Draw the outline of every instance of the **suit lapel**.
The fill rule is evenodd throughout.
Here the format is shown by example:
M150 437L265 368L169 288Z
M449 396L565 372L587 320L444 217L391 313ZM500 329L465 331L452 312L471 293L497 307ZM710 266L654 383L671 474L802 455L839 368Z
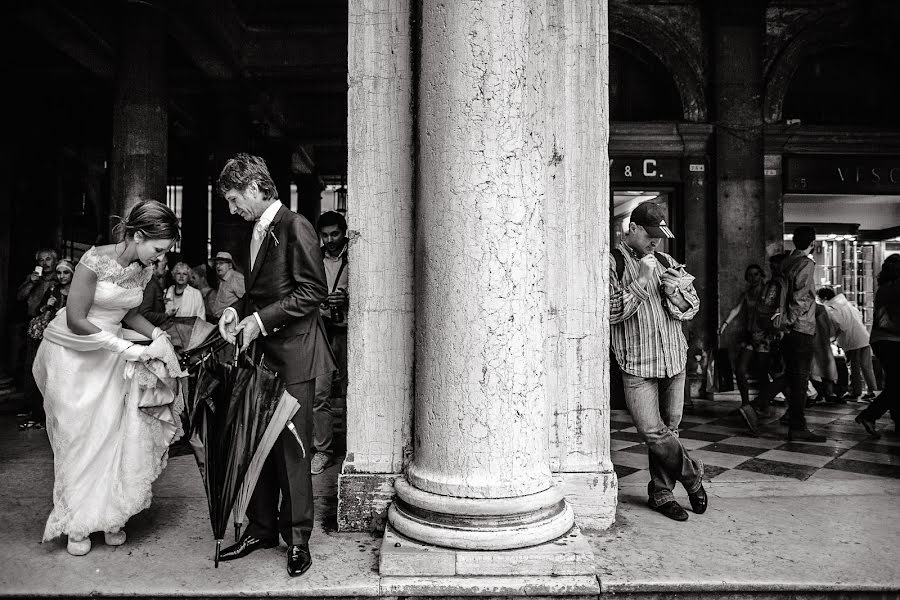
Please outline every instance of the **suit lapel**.
M250 274L249 279L246 285L246 289L251 290L266 259L267 254L273 242L274 232L283 217L284 213L287 209L282 205L279 208L275 216L269 226L263 239L255 262Z

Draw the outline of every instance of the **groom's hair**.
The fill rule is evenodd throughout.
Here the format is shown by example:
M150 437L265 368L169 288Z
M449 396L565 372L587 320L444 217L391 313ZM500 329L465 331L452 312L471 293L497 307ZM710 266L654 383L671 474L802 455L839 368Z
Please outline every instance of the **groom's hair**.
M276 187L263 158L245 153L240 153L227 161L218 179L218 191L223 195L228 191L233 189L243 193L251 183L255 181L266 200L278 199L278 192Z

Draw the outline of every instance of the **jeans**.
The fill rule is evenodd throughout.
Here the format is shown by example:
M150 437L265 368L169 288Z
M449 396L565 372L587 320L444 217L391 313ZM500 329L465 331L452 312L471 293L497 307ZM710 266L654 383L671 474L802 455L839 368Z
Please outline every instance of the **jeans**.
M331 455L333 451L333 418L331 402L332 387L334 380L334 372L317 376L315 383L315 399L313 405L313 445L316 451ZM326 329L331 347L337 364L337 384L341 394L346 395L347 373L347 329L327 326Z
M855 350L846 351L846 355L850 365L851 381L850 392L850 396L860 396L863 392L863 379L864 379L869 392L874 392L877 388L872 361L872 350L870 346L866 346Z
M875 398L870 406L861 414L875 422L889 410L892 418L896 424L900 418L900 342L890 341L877 341L872 346L884 372L884 385L880 394Z
M784 337L782 343L782 350L787 384L790 389L789 401L790 417L789 428L794 429L806 429L805 411L806 397L814 348L815 336L794 331L790 331Z
M677 482L681 482L689 494L701 488L703 468L701 462L691 458L677 437L682 414L684 395L685 371L671 378L642 378L623 372L625 400L637 430L648 446L650 480L648 486L649 504L653 508L674 500L673 491Z

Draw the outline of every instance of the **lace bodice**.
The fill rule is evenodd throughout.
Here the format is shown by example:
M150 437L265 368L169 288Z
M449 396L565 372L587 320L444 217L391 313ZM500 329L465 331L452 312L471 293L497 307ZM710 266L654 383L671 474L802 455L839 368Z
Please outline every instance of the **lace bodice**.
M114 284L123 289L143 289L149 281L153 274L152 267L144 267L139 263L133 263L123 268L114 258L99 254L95 247L91 247L82 257L80 264L88 268L96 274L99 282L108 282Z
M103 330L117 332L122 319L129 310L140 305L143 298L143 291L153 274L152 267L143 267L137 262L123 268L115 259L100 255L93 246L83 256L79 264L93 271L98 277L93 301L87 316L88 320ZM58 313L51 326L66 327L65 308Z

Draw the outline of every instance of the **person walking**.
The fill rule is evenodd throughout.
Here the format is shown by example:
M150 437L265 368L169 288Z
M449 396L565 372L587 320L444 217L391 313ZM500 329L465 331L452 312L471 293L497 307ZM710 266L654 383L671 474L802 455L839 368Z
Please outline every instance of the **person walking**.
M870 341L872 347L884 373L884 385L881 392L866 409L857 416L855 421L863 426L870 435L877 438L881 436L876 427L876 423L889 409L896 433L900 433L900 255L895 254L888 257L884 262L878 277L878 288L874 302L874 318Z

